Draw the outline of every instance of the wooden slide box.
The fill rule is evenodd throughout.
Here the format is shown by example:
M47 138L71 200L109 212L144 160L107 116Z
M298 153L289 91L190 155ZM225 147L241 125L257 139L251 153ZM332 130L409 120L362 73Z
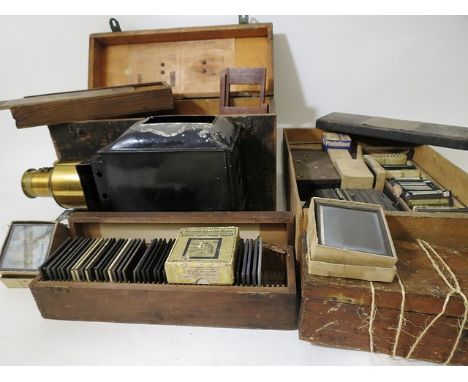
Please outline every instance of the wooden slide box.
M436 271L415 240L419 239L427 241L437 250L456 275L464 293L468 294L468 252L466 230L468 223L468 216L464 214L454 215L393 212L387 214L387 220L398 255L397 271L405 289L404 320L396 352L397 356L406 357L416 339L435 317L442 312L445 299L450 290ZM301 266L301 305L299 323L299 333L300 339L321 345L342 348L370 351L369 325L372 300L371 283L365 281L340 278L313 276L308 273L305 258L307 252L306 233L308 223L306 213L303 228L302 252L304 259ZM454 294L450 299L445 312L428 331L416 347L410 358L442 363L446 361L454 345L465 309L460 295ZM373 342L374 352L392 354L401 312L402 294L399 282L396 278L392 283L374 282L376 312L373 324ZM468 365L468 352L467 327L461 332L461 339L449 364Z
M321 150L319 143L322 139L323 131L316 128L287 128L283 130L284 137L283 148L284 173L287 205L287 209L293 212L296 220L295 233L295 249L300 248L300 236L302 221L302 206L307 200L300 200L296 178L295 168L291 153L292 150ZM414 147L414 155L412 159L414 163L433 179L443 187L452 191L456 205L468 205L468 174L429 146L425 145L419 145ZM296 257L299 262L301 258L296 249ZM414 213L408 212L408 217ZM442 213L432 213L437 215ZM450 223L455 220L449 220Z
M99 282L43 281L39 276L31 283L31 290L42 316L49 319L137 323L273 329L297 329L297 303L294 259L292 251L292 215L287 212L225 212L203 213L199 212L179 213L104 213L74 212L69 219L72 236L143 238L147 240L156 237L175 238L182 227L219 225L226 226L238 226L242 237L254 237L260 233L265 243L276 246L287 251L286 259L287 285L262 287L232 286L206 286L192 285L109 283Z
M271 23L212 26L131 31L91 34L89 40L89 58L88 85L90 89L106 86L111 86L158 81L164 81L171 85L174 99L174 109L168 114L183 115L220 115L220 84L221 72L227 67L266 67L266 83L265 102L268 106L268 113L231 115L226 116L241 129L243 173L249 174L246 183L246 191L250 196L246 210L257 211L276 210L276 111L274 98L273 27ZM250 107L259 105L258 86L252 85L233 85L231 89L232 106L241 107ZM113 135L112 127L102 126L102 135Z

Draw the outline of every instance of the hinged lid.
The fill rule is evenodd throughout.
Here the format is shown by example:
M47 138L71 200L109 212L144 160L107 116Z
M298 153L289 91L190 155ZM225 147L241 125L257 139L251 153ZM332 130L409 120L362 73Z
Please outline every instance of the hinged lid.
M220 76L223 69L230 67L266 67L266 95L272 95L274 90L273 53L273 28L271 23L250 24L150 30L94 34L90 35L88 87L91 88L157 81L164 81L172 85L175 98L220 97ZM258 89L249 85L238 85L232 89L242 93Z
M315 127L328 131L365 136L417 144L425 144L453 148L457 149L468 150L468 128L457 126L453 126L421 122L394 119L361 115L341 113L334 112L318 119Z

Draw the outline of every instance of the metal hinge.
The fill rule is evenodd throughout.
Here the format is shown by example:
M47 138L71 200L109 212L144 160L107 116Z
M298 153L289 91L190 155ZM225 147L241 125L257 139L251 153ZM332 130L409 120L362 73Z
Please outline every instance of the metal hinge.
M61 213L55 220L56 223L59 223L63 221L68 219L69 215L74 211L70 209L67 209Z
M118 21L116 18L110 18L109 20L109 24L112 32L121 32L122 30Z
M249 24L249 16L247 15L238 15L238 20L239 24Z

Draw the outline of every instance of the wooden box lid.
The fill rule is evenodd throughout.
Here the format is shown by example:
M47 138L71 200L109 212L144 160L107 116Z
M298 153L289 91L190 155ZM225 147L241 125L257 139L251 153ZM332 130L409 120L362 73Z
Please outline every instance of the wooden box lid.
M468 128L464 127L437 124L421 122L369 116L334 112L319 118L316 123L316 127L326 131L330 131L339 133L352 134L369 137L403 142L420 145L432 145L457 149L468 150Z
M173 99L170 86L161 82L100 88L98 89L75 91L43 95L31 96L16 100L0 101L0 110L10 109L18 128L58 124L62 123L121 117L150 113L173 108Z
M273 51L273 27L271 23L181 28L90 34L88 84L89 88L161 81L166 82L172 86L175 98L188 98L219 97L221 71L228 67L266 67L266 95L272 95L274 90ZM243 93L257 89L251 85L236 85L232 90Z

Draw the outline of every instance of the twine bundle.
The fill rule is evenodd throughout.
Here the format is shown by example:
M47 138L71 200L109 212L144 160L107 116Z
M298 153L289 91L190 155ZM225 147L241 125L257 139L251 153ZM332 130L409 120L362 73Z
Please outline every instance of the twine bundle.
M451 360L457 348L465 327L468 317L468 299L461 289L459 282L455 274L449 266L429 243L423 240L417 239L416 241L427 257L433 267L446 284L449 289L444 302L441 312L434 317L431 321L419 335L411 347L406 357L408 359L410 358L431 327L436 323L438 319L444 315L448 304L452 296L457 294L462 297L464 304L464 313L459 326L457 336L450 353L444 364L448 364ZM400 335L403 327L406 297L406 291L398 272L396 275L399 283L402 297L400 306L400 310L398 326L396 332L392 356L396 356ZM375 301L375 290L373 282L370 282L372 299L371 302L371 309L369 323L369 329L370 351L374 352L373 335L373 325L377 307Z

